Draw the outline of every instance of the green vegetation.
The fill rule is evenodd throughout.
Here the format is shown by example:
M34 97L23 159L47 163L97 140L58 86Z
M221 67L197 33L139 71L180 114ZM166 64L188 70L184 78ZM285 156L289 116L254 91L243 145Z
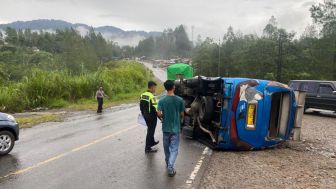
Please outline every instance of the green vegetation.
M173 30L171 29L165 30L161 36L148 38L139 42L139 44L135 49L135 53L140 56L144 55L151 58L160 58L187 57L192 56L192 64L196 75L232 77L244 77L274 80L286 83L290 80L297 79L336 80L336 0L325 0L324 3L313 5L310 9L313 24L307 26L305 31L299 36L293 31L289 32L282 28L278 27L276 18L272 16L267 24L264 28L262 35L252 34L244 34L229 27L221 40L209 38L203 40L199 35L195 44L191 43L186 34L185 29L182 25Z
M314 24L307 27L305 32L300 36L296 36L296 32L289 32L284 29L278 27L276 19L273 16L265 27L261 36L254 34L245 35L240 32L234 32L233 28L229 27L220 44L209 37L203 41L197 40L196 46L193 50L193 66L197 74L209 76L244 77L276 80L284 82L294 79L336 80L336 0L325 0L324 3L312 6L310 10ZM316 28L322 28L319 32Z
M114 43L105 41L101 34L96 34L92 29L86 36L82 36L73 29L62 30L55 33L23 31L7 28L4 35L0 35L0 111L11 112L17 112L42 107L54 108L67 107L81 102L94 101L95 92L99 86L103 86L106 93L111 97L110 101L119 101L134 98L135 94L141 92L145 89L147 81L152 78L151 73L140 64L133 61L115 61L116 57L122 57L121 53L122 49Z
M65 71L57 71L49 72L38 69L33 69L21 82L9 83L5 86L0 86L0 106L2 107L2 111L20 111L33 108L40 107L58 108L68 106L71 102L72 104L82 99L93 99L98 86L102 85L104 87L105 93L109 95L112 101L117 101L125 99L129 99L144 90L146 86L146 81L152 77L150 73L141 65L135 62L110 62L95 72L78 75L73 75Z
M36 68L47 71L55 71L65 70L70 74L74 74L78 75L92 72L103 66L108 62L122 56L121 55L122 49L114 43L105 41L101 34L97 34L92 30L84 37L80 35L77 31L73 29L57 30L56 33L40 32L41 33L32 32L28 29L23 31L7 28L5 31L5 38L0 36L0 77L3 82L10 81L18 81L22 79L30 73L32 69Z
M0 31L0 111L13 112L28 110L40 107L56 108L67 107L78 109L93 109L95 105L94 95L98 86L102 85L107 93L111 98L105 101L107 105L111 105L129 100L137 99L139 93L145 90L146 83L153 75L140 64L130 61L120 61L119 59L145 56L149 58L157 58L192 57L192 62L195 73L208 76L245 77L275 80L286 82L293 79L309 79L336 80L336 0L325 0L323 4L313 5L310 9L314 24L308 26L306 30L301 36L297 36L295 32L290 32L278 27L276 19L272 16L261 35L251 34L242 34L229 27L220 44L209 37L202 41L200 35L194 46L188 38L185 28L181 25L174 29L167 29L160 36L150 37L139 42L138 47L120 47L115 43L105 40L100 33L95 33L92 28L87 35L83 36L73 29L58 30L54 33L42 32L33 32L29 30L15 30L8 27L3 35Z
M191 42L188 37L186 32L184 26L180 25L173 30L169 29L165 30L162 35L155 37L150 37L139 42L138 46L134 50L135 54L139 57L144 56L154 58L164 58L166 59L176 57L190 57L192 46Z

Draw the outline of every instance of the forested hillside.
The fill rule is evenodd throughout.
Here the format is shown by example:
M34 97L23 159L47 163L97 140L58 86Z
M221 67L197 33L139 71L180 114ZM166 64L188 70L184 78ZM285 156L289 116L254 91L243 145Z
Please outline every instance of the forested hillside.
M226 33L221 40L208 38L203 41L198 40L193 51L193 65L197 74L210 76L245 77L275 80L286 82L293 79L307 79L336 80L336 1L325 1L324 4L315 5L310 8L311 16L314 22L306 28L304 33L299 35L294 32L278 27L276 18L272 17L269 22L265 27L262 35L250 34L244 34L229 27Z
M153 58L168 59L174 57L190 57L191 53L192 45L191 41L189 39L185 29L182 24L174 29L166 29L160 36L154 37L150 37L146 39L139 42L139 45L135 49L135 54L139 56L144 56Z

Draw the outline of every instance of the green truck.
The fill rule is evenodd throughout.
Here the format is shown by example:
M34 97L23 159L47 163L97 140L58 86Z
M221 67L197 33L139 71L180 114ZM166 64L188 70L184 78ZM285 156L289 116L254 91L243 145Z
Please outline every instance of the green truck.
M190 65L182 63L177 63L175 64L169 65L167 68L167 79L170 80L188 79L192 78L193 76L193 69Z

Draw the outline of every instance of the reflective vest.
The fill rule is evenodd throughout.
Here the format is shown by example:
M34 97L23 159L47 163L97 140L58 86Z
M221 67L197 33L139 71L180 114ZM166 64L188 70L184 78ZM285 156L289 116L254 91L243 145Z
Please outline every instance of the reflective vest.
M157 112L158 104L155 98L155 97L152 93L147 91L147 92L142 93L140 98L141 102L142 100L148 102L149 110L150 113L151 111L151 105L155 107L155 108Z

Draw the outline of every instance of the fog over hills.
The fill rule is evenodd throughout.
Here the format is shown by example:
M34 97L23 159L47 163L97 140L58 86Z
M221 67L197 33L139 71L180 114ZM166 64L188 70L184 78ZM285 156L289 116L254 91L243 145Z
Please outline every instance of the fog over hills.
M0 30L4 30L7 26L18 30L20 29L24 30L25 29L30 29L34 31L54 32L57 30L60 30L69 28L73 28L77 30L82 36L86 35L88 31L92 28L98 33L99 32L103 35L106 40L117 42L120 46L128 45L133 46L137 45L139 41L150 36L155 36L160 35L161 32L156 32L134 31L126 31L114 26L110 26L92 27L88 25L80 23L75 23L75 24L61 20L45 19L38 19L40 20L24 21L18 21L10 23L4 24L0 24Z

